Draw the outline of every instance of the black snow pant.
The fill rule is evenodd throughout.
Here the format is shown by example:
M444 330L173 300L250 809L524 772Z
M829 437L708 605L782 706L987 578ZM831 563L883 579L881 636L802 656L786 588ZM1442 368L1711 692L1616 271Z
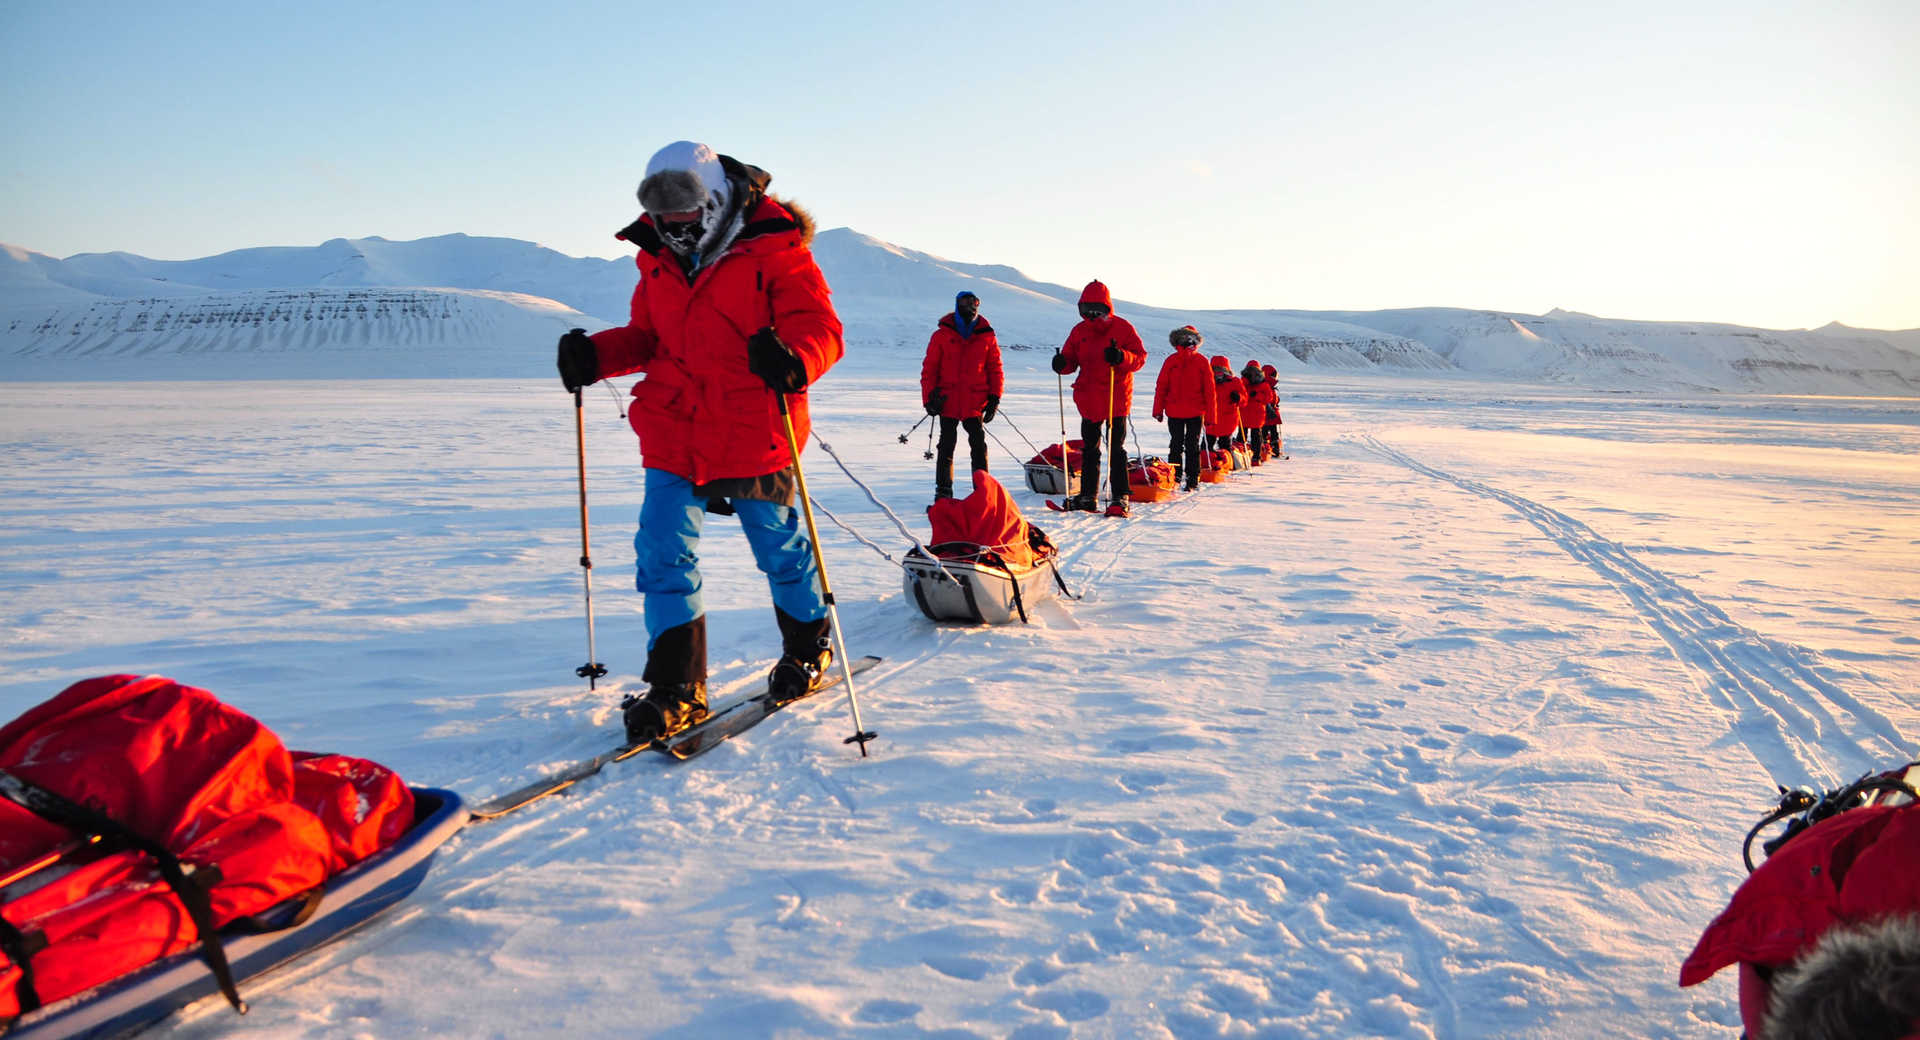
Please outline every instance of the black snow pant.
M1225 436L1209 436L1207 439L1212 450L1219 451L1230 451L1232 446L1233 435L1227 435Z
M971 470L988 470L988 463L983 420L978 416L961 419L941 416L936 459L936 497L951 496L953 486L953 458L955 450L957 427L964 425L968 434Z
M1128 474L1128 460L1125 448L1127 416L1115 416L1107 426L1107 441L1110 481L1110 497L1116 501L1130 498L1130 484ZM1082 445L1082 495L1091 501L1097 497L1101 456L1102 422L1083 418L1081 423Z
M1190 418L1168 417L1168 424L1170 435L1169 458L1175 468L1176 482L1191 486L1198 482L1200 469L1199 460L1200 441L1203 419L1197 416Z

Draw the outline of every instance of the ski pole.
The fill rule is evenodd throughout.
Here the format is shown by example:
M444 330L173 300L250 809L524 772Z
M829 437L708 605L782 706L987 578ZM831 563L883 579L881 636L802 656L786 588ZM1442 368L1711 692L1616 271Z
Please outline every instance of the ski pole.
M1067 472L1067 431L1064 410L1064 376L1057 372L1056 374L1060 413L1060 431L1061 435L1060 446L1061 472L1062 476L1061 487L1063 495L1070 495L1072 491Z
M1114 463L1115 446L1113 440L1115 377L1115 368L1109 364L1108 410L1107 429L1105 434L1107 441L1108 462L1107 469L1111 473ZM1118 448L1121 457L1122 473L1125 469L1125 448L1123 435ZM1111 486L1111 480L1109 480L1109 497L1119 494L1119 488Z
M787 402L787 395L776 391L786 433L809 538L819 575L823 600L828 609L833 637L838 643L839 656L854 726L854 735L844 739L842 743L858 743L862 757L867 757L867 742L878 737L875 732L866 730L862 724L843 630L832 591L801 463L800 452Z
M924 423L932 416L930 412L918 421L906 432L898 436L898 442L902 444L908 443L909 437Z
M582 389L576 386L573 390L576 421L576 439L580 508L582 551L579 559L584 581L588 655L587 662L575 670L577 676L588 678L590 690L596 689L596 679L607 674L607 668L596 660L592 595L587 488L585 462Z

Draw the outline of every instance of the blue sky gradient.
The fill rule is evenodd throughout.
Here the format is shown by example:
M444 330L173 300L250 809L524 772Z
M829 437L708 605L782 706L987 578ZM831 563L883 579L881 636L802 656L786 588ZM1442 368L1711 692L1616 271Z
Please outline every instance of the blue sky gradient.
M1714 320L1762 326L1920 327L1920 3L1906 1L1615 3L1603 12L1523 3L1316 2L897 5L519 3L139 4L16 0L0 6L0 241L59 256L119 249L165 260L371 234L399 240L456 232L530 239L572 255L621 255L610 233L635 215L634 186L650 152L674 138L693 138L765 168L821 221L960 261L1011 264L1035 277L1072 285L1100 276L1121 296L1167 306L1356 309L1441 305L1539 312L1558 307L1623 318Z

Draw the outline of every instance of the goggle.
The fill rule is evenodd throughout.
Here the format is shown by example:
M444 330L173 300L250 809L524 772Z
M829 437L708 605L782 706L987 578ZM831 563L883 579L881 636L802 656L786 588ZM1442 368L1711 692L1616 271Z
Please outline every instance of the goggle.
M1192 333L1176 333L1172 338L1172 342L1178 346L1196 346L1201 342L1200 337Z
M1103 316L1109 312L1108 308L1102 305L1089 303L1087 304L1081 304L1079 309L1082 316L1089 318L1095 318Z

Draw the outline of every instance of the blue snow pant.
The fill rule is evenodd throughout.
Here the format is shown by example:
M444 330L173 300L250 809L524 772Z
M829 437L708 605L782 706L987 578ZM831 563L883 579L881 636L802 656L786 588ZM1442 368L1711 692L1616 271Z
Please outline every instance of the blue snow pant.
M644 614L651 651L660 634L704 615L698 549L707 498L696 496L692 482L662 469L645 469L645 493L634 543L637 557L637 589L644 594ZM767 576L774 605L797 621L817 621L827 615L816 563L799 509L771 502L738 498L730 499L760 570Z

